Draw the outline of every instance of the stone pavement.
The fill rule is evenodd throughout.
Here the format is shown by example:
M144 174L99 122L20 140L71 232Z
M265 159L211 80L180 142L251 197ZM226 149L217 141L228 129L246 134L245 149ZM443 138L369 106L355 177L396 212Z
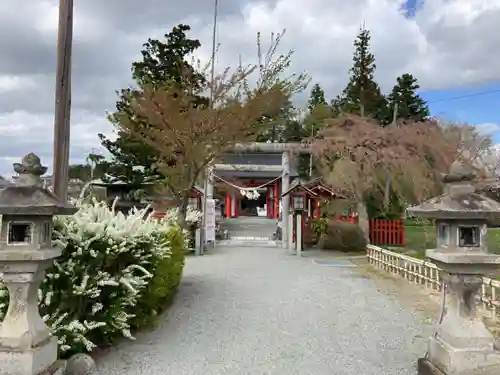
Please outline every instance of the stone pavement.
M125 341L97 360L101 375L223 375L414 375L416 360L425 353L427 339L433 327L424 323L424 317L399 303L396 299L380 292L372 280L362 277L354 268L320 265L309 257L300 259L286 254L279 248L235 248L226 247L213 250L203 257L188 257L185 273L176 301L156 330L139 334L136 341Z

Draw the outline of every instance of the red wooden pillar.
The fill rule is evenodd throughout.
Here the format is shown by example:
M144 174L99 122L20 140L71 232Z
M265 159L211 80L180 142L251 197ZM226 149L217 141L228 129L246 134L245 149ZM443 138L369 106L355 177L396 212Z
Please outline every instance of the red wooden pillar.
M271 218L272 216L272 210L271 205L272 201L271 196L271 188L270 186L266 186L266 216L267 218Z
M279 182L277 181L274 185L274 203L273 218L279 218L279 185L278 187Z
M225 201L225 216L228 218L232 217L231 216L231 207L232 201L231 196L229 192L226 192Z

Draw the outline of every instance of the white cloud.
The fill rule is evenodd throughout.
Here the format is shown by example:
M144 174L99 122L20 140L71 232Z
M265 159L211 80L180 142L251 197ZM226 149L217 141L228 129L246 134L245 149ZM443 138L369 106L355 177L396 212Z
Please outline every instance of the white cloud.
M32 89L36 87L36 83L32 77L22 76L14 76L10 75L0 74L0 91L5 93L14 91L27 90Z
M494 123L481 123L474 126L478 129L480 133L487 135L493 135L499 132L500 132L500 124Z
M397 76L405 72L411 72L419 78L423 88L430 89L450 88L466 84L479 83L500 79L500 71L496 68L495 50L491 46L500 44L500 28L494 18L500 16L500 0L427 0L413 19L407 19L401 8L403 0L363 0L339 1L317 0L306 2L299 0L279 0L275 4L253 2L246 5L241 14L220 20L219 31L221 45L219 61L220 67L237 62L239 52L248 59L255 58L255 33L261 31L264 36L287 28L287 35L283 42L283 49L295 49L294 69L309 71L315 80L324 84L332 97L347 81L353 51L352 42L363 23L370 29L372 36L372 48L377 60L377 77L383 88L389 89ZM210 56L210 44L211 26L200 28L204 42L203 56Z
M270 33L288 29L280 50L294 49L295 53L291 71L306 71L324 87L328 97L333 97L346 83L352 57L352 42L363 23L371 30L373 51L377 60L377 79L384 90L389 90L398 75L408 71L416 76L424 89L441 89L500 80L500 71L497 66L500 41L500 0L426 0L413 19L407 19L401 9L404 0L270 0L256 1L220 1L218 40L221 45L217 60L218 70L237 63L240 55L245 62L256 63L256 33L260 31L264 42L268 41ZM200 38L203 46L197 55L207 60L211 53L212 15L211 2L187 0L181 3L172 0L152 1L148 8L142 3L130 0L114 1L89 0L75 4L75 19L73 73L72 156L81 160L98 144L96 131L109 131L110 127L105 118L105 110L111 109L116 98L114 91L127 85L130 80L130 64L138 56L142 44L150 37L159 38L175 24L186 22L193 26L192 36ZM0 35L5 35L0 44L4 53L0 58L0 128L5 135L0 151L0 174L11 167L1 160L36 150L46 156L44 162L50 165L53 127L53 111L57 2L53 0L27 0L23 2L4 0L0 5ZM481 124L482 131L493 131L497 125ZM35 89L37 99L28 94Z
M0 164L3 168L0 175L9 176L12 172L12 163L19 162L24 155L30 152L38 153L45 165L51 166L52 162L53 132L53 116L49 114L45 115L38 114L34 115L23 111L16 111L11 113L0 115L0 132L2 136L2 148L5 155L0 155ZM72 163L81 163L85 161L86 156L98 147L97 132L111 133L111 124L102 116L97 116L91 113L77 111L72 114L71 131L70 159Z

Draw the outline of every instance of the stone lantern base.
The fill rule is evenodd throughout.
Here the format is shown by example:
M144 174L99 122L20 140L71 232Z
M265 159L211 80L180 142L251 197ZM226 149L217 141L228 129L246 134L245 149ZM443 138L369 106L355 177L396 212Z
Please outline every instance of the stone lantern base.
M417 368L418 366L418 375L446 375L433 364L426 358L419 358Z
M441 277L447 288L446 307L446 312L438 327L436 335L429 339L428 348L428 358L419 360L419 375L500 375L500 351L496 350L494 338L484 324L481 317L477 312L477 303L481 286L483 282L482 274L498 267L500 259L497 255L482 253L469 254L457 253L445 253L428 249L426 254L442 271Z
M432 337L429 342L429 360L425 359L419 359L418 364L418 375L496 375L500 374L500 352L490 348L456 348L445 342L438 337Z
M9 291L9 307L0 328L0 375L45 375L62 373L57 361L58 351L57 338L50 335L50 331L41 318L38 311L38 289L45 275L45 269L52 264L52 260L59 256L61 251L57 249L18 252L10 250L0 250L0 270L2 277L2 281Z
M64 374L65 367L63 362L58 361L54 362L54 358L57 358L57 353L58 347L56 338L51 337L47 341L28 351L17 352L12 350L4 349L0 348L0 375L55 375Z

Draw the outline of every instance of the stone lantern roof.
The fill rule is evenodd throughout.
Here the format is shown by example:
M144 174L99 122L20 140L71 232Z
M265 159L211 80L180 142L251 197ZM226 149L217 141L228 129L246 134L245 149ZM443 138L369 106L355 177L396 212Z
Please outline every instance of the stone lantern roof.
M446 192L439 196L430 199L419 205L407 209L409 214L419 217L433 219L453 219L464 220L473 219L485 220L491 223L496 223L500 222L500 203L483 195L476 193L473 184L476 176L472 168L457 160L451 165L449 173L443 176Z
M61 202L54 194L43 187L41 176L46 172L47 167L41 165L40 159L35 153L30 153L23 158L21 163L13 163L14 171L20 175L13 184L0 191L0 215L70 215L76 212L77 209L65 202Z

